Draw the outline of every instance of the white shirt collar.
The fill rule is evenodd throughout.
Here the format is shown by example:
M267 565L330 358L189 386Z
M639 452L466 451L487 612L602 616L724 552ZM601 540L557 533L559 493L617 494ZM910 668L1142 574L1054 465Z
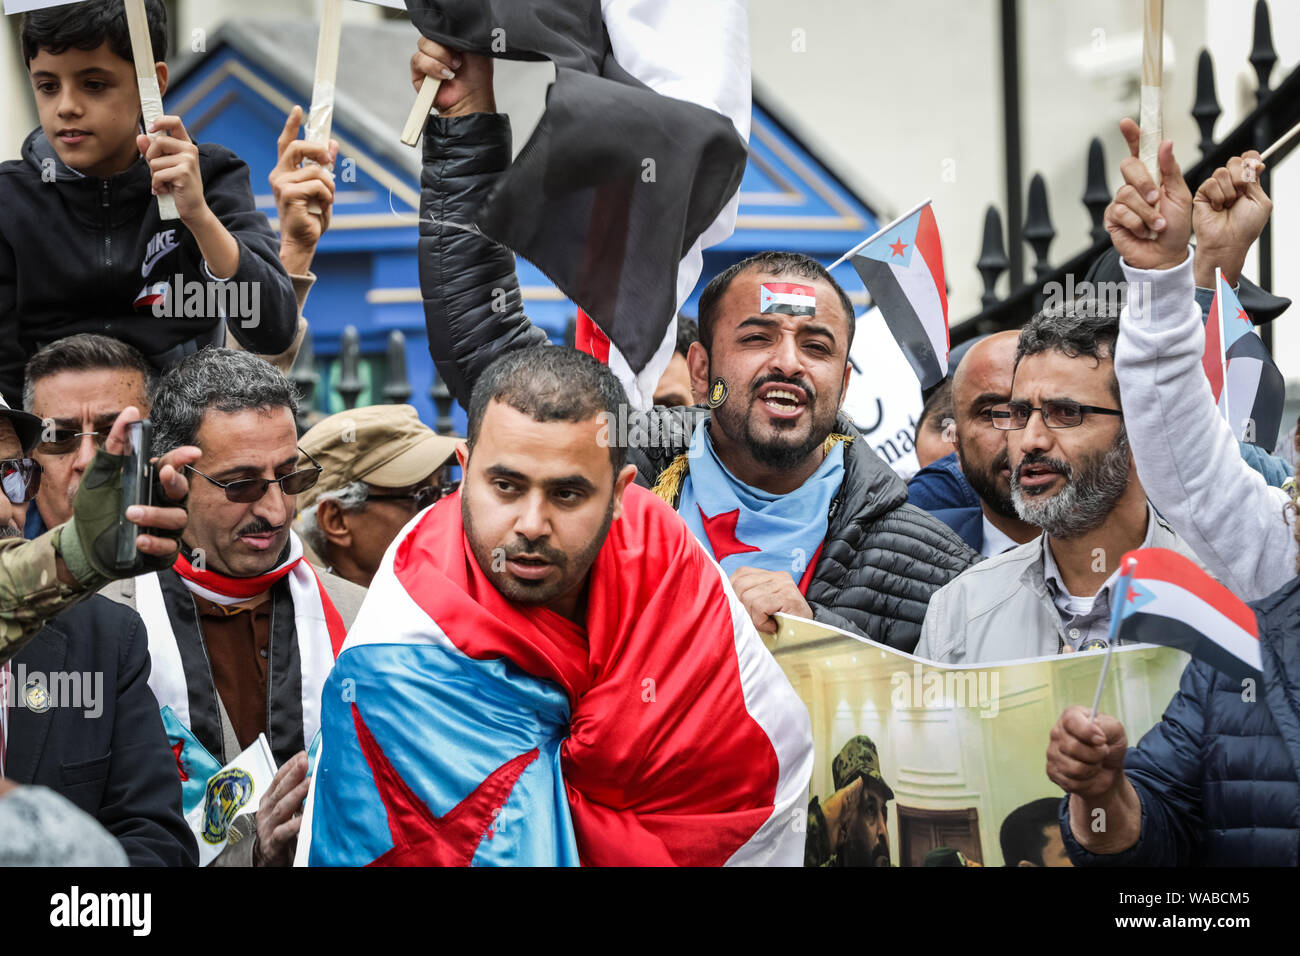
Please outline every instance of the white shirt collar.
M993 524L985 514L982 518L983 532L983 544L981 548L981 554L985 557L992 557L1019 546L1019 543L1004 533Z
M1053 593L1055 602L1059 607L1068 602L1071 597L1086 600L1086 596L1071 595L1066 587L1051 549L1048 534L1044 533L1040 539L1044 555L1044 581L1054 584ZM1140 548L1151 548L1153 535L1157 520L1154 510L1148 501L1148 525L1145 538ZM1118 560L1116 568L1093 596L1094 600L1097 596L1109 591L1119 575Z

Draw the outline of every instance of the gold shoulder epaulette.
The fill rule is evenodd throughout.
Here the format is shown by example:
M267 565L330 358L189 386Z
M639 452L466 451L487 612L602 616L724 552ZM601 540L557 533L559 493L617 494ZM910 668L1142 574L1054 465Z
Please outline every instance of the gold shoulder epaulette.
M688 468L689 462L687 454L683 453L676 457L657 479L651 491L671 506L676 499Z

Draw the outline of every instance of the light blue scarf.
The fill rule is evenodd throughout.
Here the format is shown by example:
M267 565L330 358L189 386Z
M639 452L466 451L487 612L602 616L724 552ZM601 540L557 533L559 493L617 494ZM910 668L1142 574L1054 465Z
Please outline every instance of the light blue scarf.
M794 491L778 496L747 485L735 478L718 459L705 421L699 422L693 435L689 455L690 467L683 481L678 511L698 540L709 550L729 576L741 566L788 572L804 593L827 532L829 508L843 481L844 443L836 443L813 475Z

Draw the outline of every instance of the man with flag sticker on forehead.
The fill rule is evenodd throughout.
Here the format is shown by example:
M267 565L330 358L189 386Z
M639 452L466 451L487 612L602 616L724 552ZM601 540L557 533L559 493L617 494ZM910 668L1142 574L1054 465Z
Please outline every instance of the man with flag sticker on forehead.
M308 751L319 730L321 689L365 590L308 563L292 526L297 495L314 485L321 468L297 447L297 396L292 384L266 360L243 351L209 347L185 359L158 382L151 410L155 454L193 445L202 453L189 467L188 523L174 567L114 583L104 594L135 608L147 627L151 665L149 685L160 706L182 784L185 814L207 859L215 855L215 865L288 865L291 861L308 771ZM222 769L248 752L268 749L258 742L263 735L277 770L266 789L249 795L249 815L224 817L213 829L211 798L228 792L232 771Z
M909 652L916 645L929 596L977 558L949 528L908 503L906 486L875 453L840 410L849 373L848 357L856 320L849 298L819 262L798 253L767 252L734 265L710 281L699 299L699 340L687 357L693 394L707 397L703 406L638 410L628 402L612 417L606 440L625 447L642 483L673 507L726 573L758 630L772 634L780 612L814 618ZM422 208L439 209L438 216L421 220L421 279L431 353L441 376L464 405L483 370L503 352L548 341L524 314L510 250L467 227L511 160L509 119L496 112L490 58L448 48L425 37L412 60L413 79L442 81L425 133Z

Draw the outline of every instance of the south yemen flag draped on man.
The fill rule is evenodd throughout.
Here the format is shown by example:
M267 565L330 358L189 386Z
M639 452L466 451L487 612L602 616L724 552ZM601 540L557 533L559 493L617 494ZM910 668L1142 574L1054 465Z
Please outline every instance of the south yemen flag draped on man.
M1253 444L1270 451L1276 446L1285 402L1285 380L1232 289L1216 268L1215 294L1205 321L1205 346L1203 366L1221 413L1228 422L1238 440Z
M923 390L937 384L947 374L949 347L948 311L940 237L929 199L881 230L847 254L898 344L919 378Z
M671 509L644 489L632 485L592 567L585 628L545 608L511 604L481 571L464 535L458 494L417 515L390 547L322 695L322 744L299 843L298 860L313 865L646 865L801 864L803 848L802 810L813 766L810 718L714 563Z
M1177 647L1234 678L1260 680L1262 668L1257 619L1253 610L1186 557L1166 549L1150 548L1128 552L1120 561L1124 568L1131 557L1135 562L1125 600L1111 611L1122 616L1118 622L1112 617L1112 631L1118 623L1119 640Z
M739 187L745 164L751 107L747 13L744 0L538 0L508 3L492 0L406 0L411 18L422 34L448 46L508 59L552 61L557 70L544 113L532 136L477 213L476 222L483 233L533 262L591 319L611 344L605 360L620 378L634 403L648 408L656 384L673 353L677 309L690 294L702 269L702 248L725 239L734 229ZM598 342L585 350L597 355Z

